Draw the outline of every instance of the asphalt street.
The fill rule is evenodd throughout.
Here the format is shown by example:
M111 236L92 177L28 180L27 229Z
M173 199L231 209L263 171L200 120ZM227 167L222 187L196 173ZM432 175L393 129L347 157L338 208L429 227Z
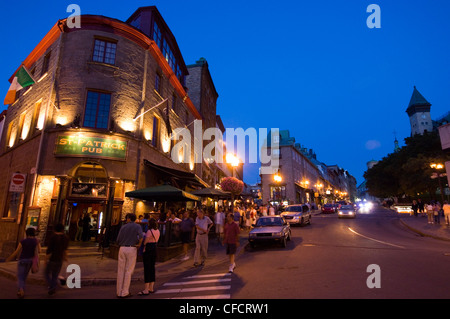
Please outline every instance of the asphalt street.
M387 209L380 207L368 212L360 212L356 219L338 219L336 214L314 216L311 225L299 227L292 226L292 238L285 248L275 245L256 246L253 250L248 244L239 254L236 261L237 266L233 274L228 274L228 263L223 257L220 261L202 268L185 267L181 271L169 273L158 277L155 285L156 293L146 296L138 296L137 292L143 289L143 282L135 281L131 284L132 299L251 299L256 300L283 299L450 299L450 277L447 272L450 267L450 242L421 236L405 227L400 221L398 214ZM28 283L26 291L26 299L116 299L114 285L93 285L76 289L60 288L55 296L47 296L45 286ZM0 276L1 299L15 299L16 281ZM376 274L379 287L368 287L369 278Z

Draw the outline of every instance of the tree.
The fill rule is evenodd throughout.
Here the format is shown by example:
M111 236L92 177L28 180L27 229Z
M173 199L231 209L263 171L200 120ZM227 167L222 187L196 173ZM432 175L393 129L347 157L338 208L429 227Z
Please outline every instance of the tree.
M430 178L432 171L430 167L430 163L435 162L444 162L450 160L449 156L443 153L438 132L434 132L428 133L426 132L422 135L416 135L404 139L406 145L397 152L389 154L370 169L365 172L366 185L369 193L374 196L382 198L393 196L401 197L405 196L414 197L424 193L433 194L437 187L437 181Z

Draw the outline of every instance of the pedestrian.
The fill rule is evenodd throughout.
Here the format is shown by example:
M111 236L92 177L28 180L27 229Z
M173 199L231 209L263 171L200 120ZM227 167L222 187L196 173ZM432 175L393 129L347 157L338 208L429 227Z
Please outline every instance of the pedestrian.
M75 241L80 241L82 240L83 228L83 216L80 216L77 223L77 231L75 237Z
M425 207L428 218L428 224L433 224L433 207L432 203L430 203L425 206Z
M239 227L240 225L240 220L241 216L239 210L237 206L235 206L234 209L234 221Z
M85 213L83 219L83 228L82 239L85 243L85 241L89 241L91 236L90 235L90 234L91 219L88 213Z
M417 201L415 200L413 200L412 204L412 208L414 216L417 217L418 215L418 211L419 207Z
M235 256L237 248L239 245L239 236L240 230L238 226L234 221L233 214L228 214L224 228L224 239L223 244L226 245L226 253L229 257L230 263L229 268L229 272L232 273L236 267L235 260Z
M424 206L424 204L420 198L417 201L418 206L418 210L422 217L426 216L425 215Z
M224 227L225 219L225 215L222 207L221 205L218 209L217 214L216 212L214 220L215 226L216 235L217 237L219 242L221 242L223 237Z
M55 294L58 281L59 274L61 270L63 262L67 260L67 250L69 242L69 239L64 232L64 225L60 223L56 225L55 224L54 233L50 238L48 242L46 254L46 258L45 277L48 284L48 294L51 295Z
M447 226L450 226L450 203L449 205L448 201L444 201L443 209L444 213L444 219Z
M35 236L35 229L31 227L26 229L26 238L20 241L18 246L14 253L6 259L7 262L15 259L18 254L19 256L17 267L17 281L18 286L17 297L23 299L25 292L25 284L29 273L32 268L34 258L38 258L41 248L39 241Z
M135 223L136 219L136 215L132 213L128 213L126 216L126 223L120 229L117 239L117 243L119 246L117 279L116 290L118 298L126 298L131 296L129 289L131 281L131 277L135 269L137 254L137 250L141 243L143 238L143 234L142 229L139 225Z
M181 239L183 246L184 257L180 260L184 261L189 259L188 252L189 245L192 240L192 235L195 224L194 220L190 217L189 211L184 211L182 220L180 223Z
M203 210L199 209L197 212L197 217L195 223L196 228L197 232L196 239L196 246L194 256L194 267L198 267L199 265L203 266L207 257L208 243L208 235L210 230L213 225L213 223L209 217L204 214Z
M434 203L433 208L434 221L436 224L440 224L440 222L441 206L439 202L435 202L437 203Z
M145 237L144 244L143 260L144 270L144 290L143 290L137 294L141 296L146 295L154 293L155 273L155 266L157 254L157 245L160 235L157 223L155 219L151 218L148 223L148 229Z

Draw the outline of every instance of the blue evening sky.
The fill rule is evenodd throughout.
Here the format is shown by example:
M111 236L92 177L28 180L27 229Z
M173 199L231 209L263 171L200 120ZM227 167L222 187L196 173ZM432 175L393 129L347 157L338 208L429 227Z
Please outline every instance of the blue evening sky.
M405 112L415 85L431 104L431 115L434 120L450 110L450 19L450 0L397 0L293 1L237 0L219 1L206 0L174 1L101 0L39 1L23 0L19 2L2 1L0 5L1 36L0 65L0 91L5 95L10 84L7 80L58 19L68 17L67 6L72 3L79 4L82 14L97 14L125 20L140 6L156 5L175 36L186 63L191 64L203 56L207 59L219 96L217 109L226 127L258 127L288 129L297 142L315 151L319 160L330 165L337 164L355 176L358 184L362 183L367 160L380 159L393 151L395 130L401 147L410 133L409 119ZM367 6L373 2L381 7L381 29L369 29L366 24ZM244 180L252 184L258 181L258 164L245 165Z

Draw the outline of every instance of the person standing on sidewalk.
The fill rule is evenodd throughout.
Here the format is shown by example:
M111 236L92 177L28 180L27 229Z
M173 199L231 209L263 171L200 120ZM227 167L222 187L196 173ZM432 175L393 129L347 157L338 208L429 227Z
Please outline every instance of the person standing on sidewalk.
M443 209L444 213L444 219L447 226L449 226L450 224L450 203L449 205L448 201L444 201Z
M207 257L208 243L208 235L210 230L213 225L213 223L209 217L204 215L204 213L200 208L197 212L197 216L195 224L197 230L196 241L196 246L194 256L194 267L201 265L203 266Z
M58 280L58 277L62 267L63 262L67 260L67 250L69 242L69 238L65 235L64 230L63 224L57 224L54 229L54 233L49 240L46 253L46 266L44 275L49 286L48 290L48 294L51 295L55 294Z
M428 218L428 224L432 224L434 223L433 220L434 219L433 212L433 207L432 203L430 203L425 206L425 207Z
M16 258L16 256L20 253L17 265L17 270L18 290L17 294L18 298L24 298L24 294L25 284L27 277L32 267L33 262L33 258L35 258L35 255L40 253L41 247L39 242L37 238L35 238L35 229L30 227L26 231L26 238L20 241L19 245L13 254L6 259L6 261L10 261Z
M148 222L148 230L147 230L144 242L143 260L144 268L144 280L145 286L144 290L138 293L139 296L147 295L154 292L155 272L155 266L157 254L157 244L160 237L160 233L156 220L152 218Z
M181 239L183 246L184 257L180 260L184 261L189 259L188 251L189 245L190 244L192 240L193 230L195 226L195 222L194 221L190 216L190 215L189 211L184 211L182 220L180 223Z
M137 249L140 245L143 239L143 234L141 226L135 223L136 219L136 215L132 213L126 214L126 224L121 227L117 239L117 243L119 246L117 280L116 289L118 298L126 298L131 296L129 289L131 281L131 277L135 268L137 256Z
M238 226L234 221L234 217L233 214L228 214L224 228L224 239L223 244L226 245L226 254L229 255L230 261L229 271L231 274L236 266L235 261L235 256L237 249L239 245L239 236L240 230Z

